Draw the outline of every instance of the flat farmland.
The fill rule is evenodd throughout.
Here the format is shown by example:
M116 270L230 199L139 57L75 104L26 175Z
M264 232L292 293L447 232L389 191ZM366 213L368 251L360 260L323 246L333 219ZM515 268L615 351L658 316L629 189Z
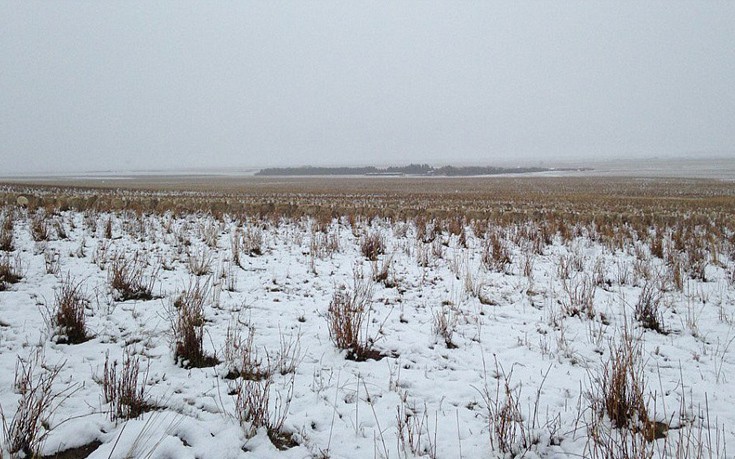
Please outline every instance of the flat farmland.
M735 441L735 353L735 184L716 179L516 176L459 178L357 177L148 176L13 179L0 186L0 398L5 425L1 452L9 456L74 457L388 457L594 457L731 457Z

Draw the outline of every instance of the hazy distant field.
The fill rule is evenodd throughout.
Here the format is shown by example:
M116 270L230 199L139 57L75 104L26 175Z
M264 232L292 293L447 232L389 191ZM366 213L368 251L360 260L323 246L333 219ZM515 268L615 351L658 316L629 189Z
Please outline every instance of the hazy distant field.
M704 178L734 181L735 177L735 158L699 159L654 159L590 162L584 164L595 169L579 173L569 173L568 175L648 177Z
M582 171L562 171L524 174L496 177L506 179L520 176L537 177L602 177L693 178L704 178L730 181L735 180L735 158L695 159L662 159L652 158L643 160L573 161L562 161L550 164L542 163L527 163L519 166L540 166L552 168L590 168ZM20 181L30 183L96 185L135 187L159 184L169 187L189 183L208 183L216 187L232 185L241 181L247 181L279 183L279 177L252 177L259 169L247 168L227 168L229 169L150 171L108 171L77 173L36 174L28 175L20 174L4 175L0 171L0 180ZM515 167L520 165L500 161L499 166ZM396 179L396 177L379 177L386 180ZM294 177L283 178L289 180ZM337 177L328 177L331 180Z

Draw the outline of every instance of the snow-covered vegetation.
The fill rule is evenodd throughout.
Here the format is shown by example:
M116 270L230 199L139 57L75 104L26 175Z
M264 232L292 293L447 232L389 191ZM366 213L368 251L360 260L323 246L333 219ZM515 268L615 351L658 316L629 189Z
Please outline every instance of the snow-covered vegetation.
M248 198L260 207L232 210L236 195L134 192L94 199L95 191L69 191L69 197L48 199L60 189L27 190L23 206L15 195L0 211L0 403L3 420L1 457L49 456L66 450L71 457L114 458L316 457L451 458L497 457L688 458L727 457L735 452L735 244L732 189L660 184L660 189L684 190L637 197L635 203L597 195L586 198L560 186L552 199L490 200L462 193L438 202L436 195L278 194Z

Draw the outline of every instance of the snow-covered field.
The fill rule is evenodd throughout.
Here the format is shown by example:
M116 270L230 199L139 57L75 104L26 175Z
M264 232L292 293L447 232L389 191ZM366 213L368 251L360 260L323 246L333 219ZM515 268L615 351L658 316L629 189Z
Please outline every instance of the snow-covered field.
M580 457L731 457L735 452L735 291L732 261L722 241L707 242L696 256L675 248L672 234L660 235L662 259L652 252L648 238L612 240L586 227L567 237L521 225L462 224L459 232L432 223L339 218L326 225L310 219L272 221L193 214L137 214L133 212L35 212L8 206L2 211L3 221L12 220L12 250L0 252L0 264L21 277L0 291L0 401L5 421L3 453L12 456L13 419L20 419L19 401L38 400L45 390L49 407L34 428L44 456L92 443L91 458L155 457L170 458L287 457L384 458ZM125 355L141 366L136 380L148 410L136 419L115 418L104 392L115 360L119 376ZM175 357L177 318L187 300L202 301L203 351L208 360L197 366ZM604 389L614 369L609 360L622 352L634 373L622 376L628 399L642 399L625 425L616 429L604 407ZM54 317L64 290L83 304L88 340L74 345ZM356 350L337 348L333 326L352 303L358 332ZM112 281L127 270L154 298L127 299ZM369 261L362 251L372 241L377 248L377 261Z

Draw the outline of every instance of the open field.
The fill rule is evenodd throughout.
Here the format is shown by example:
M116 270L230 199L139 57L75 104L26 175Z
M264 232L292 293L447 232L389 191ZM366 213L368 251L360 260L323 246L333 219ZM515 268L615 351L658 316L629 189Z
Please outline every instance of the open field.
M401 178L150 177L21 181L0 186L0 401L4 424L0 457L49 456L71 448L70 457L117 458L303 457L468 458L494 457L689 458L732 457L735 444L735 184L707 179L602 177Z

